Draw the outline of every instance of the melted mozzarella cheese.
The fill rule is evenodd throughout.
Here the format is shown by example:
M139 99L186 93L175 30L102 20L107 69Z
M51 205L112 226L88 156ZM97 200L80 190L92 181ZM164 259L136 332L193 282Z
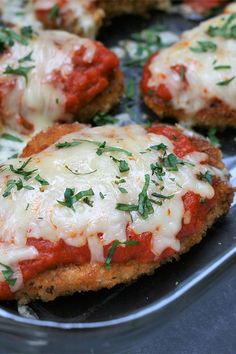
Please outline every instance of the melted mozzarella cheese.
M56 20L60 26L60 17L62 16L67 30L69 28L72 32L82 34L88 37L94 38L96 36L98 28L100 27L104 14L103 10L94 7L94 2L90 0L67 0L64 5L60 8L60 12ZM48 10L52 9L58 2L55 0L34 0L34 7L36 11L41 9Z
M60 22L63 17L63 21L62 30L64 25L66 29L74 33L81 34L87 37L94 38L101 24L104 14L103 10L95 7L93 1L89 0L67 0L64 5L60 9L60 14L53 20L58 21L59 28L61 24ZM43 25L37 18L36 11L41 10L46 10L50 11L59 1L53 0L0 0L0 11L3 22L13 24L20 27L27 25L27 26L31 26L36 30L42 29Z
M31 26L36 30L42 29L42 24L37 19L34 12L34 9L32 1L28 0L0 0L0 8L1 18L4 23L14 24L15 25L21 27L28 25L26 26Z
M62 85L53 78L53 71L60 72L62 76L70 73L73 69L73 65L71 62L74 52L84 45L86 49L83 59L88 62L92 61L96 47L91 40L80 38L74 35L60 31L41 31L26 45L16 42L10 51L1 56L0 61L0 72L4 73L5 69L9 66L16 69L20 66L29 67L34 66L27 74L28 80L21 76L7 74L1 74L1 85L7 87L7 85L13 85L13 87L9 87L7 93L2 101L2 118L4 123L21 132L23 127L18 123L21 116L25 118L34 125L36 131L45 128L54 122L61 119L71 119L71 117L65 114L65 96ZM17 61L28 55L31 52L32 61L25 61L21 64Z
M228 80L236 76L236 63L235 59L236 47L236 43L235 39L226 39L220 36L210 37L206 32L210 26L222 27L229 17L229 15L223 15L204 22L198 27L183 34L181 41L162 51L152 61L149 67L151 76L147 85L151 88L157 87L162 83L166 84L170 91L173 97L171 102L175 109L182 109L189 114L189 117L205 107L209 100L217 98L229 105L231 109L236 109L236 78L227 85L218 85L218 83ZM189 49L199 47L198 41L209 41L215 43L217 47L216 52L210 51L198 53ZM171 67L176 65L184 65L186 68L186 78L189 84L188 86L184 86L181 76L173 71ZM218 66L230 66L229 69L214 70ZM236 23L236 19L234 19L230 26Z
M22 258L27 253L30 258L36 256L35 250L25 245L28 237L38 238L42 237L53 242L63 239L68 245L79 247L88 243L91 254L91 262L104 262L103 246L109 244L115 240L126 241L126 228L128 223L130 229L137 233L152 232L152 250L157 257L169 246L178 252L181 243L175 237L181 229L184 216L183 195L189 191L199 194L204 198L213 198L214 190L210 184L198 179L199 173L204 173L209 169L214 175L217 171L202 162L207 159L207 154L195 152L185 156L184 160L189 163L179 166L178 171L166 171L161 192L155 184L151 182L148 189L148 196L155 192L168 196L173 195L173 198L164 200L162 205L153 204L154 213L144 220L137 211L130 213L116 209L117 203L137 204L139 195L143 188L146 174L151 175L151 164L157 162L161 153L153 150L146 150L151 146L161 144L167 145L167 154L173 153L173 146L170 140L163 136L149 133L141 126L131 126L121 127L105 126L95 128L84 128L77 132L63 137L59 142L69 142L81 140L89 140L90 142L83 141L80 145L68 148L59 149L54 145L38 154L34 155L28 165L26 170L38 169L29 180L22 182L34 188L33 190L13 188L10 195L4 199L3 195L8 179L17 179L21 177L10 171L7 165L12 164L16 169L27 159L17 159L11 160L4 166L8 168L0 173L0 226L1 232L0 241L7 247L11 246L17 250L22 249ZM93 207L79 201L74 204L74 210L58 203L58 201L63 201L66 188L72 188L77 193L91 188L95 194L91 197ZM107 146L119 147L132 153L131 157L122 152L105 152L99 157L96 153L98 146L90 141L106 142ZM122 174L119 170L119 166L110 156L128 163L130 170ZM50 184L43 187L34 179L37 173ZM0 251L0 262L6 261L11 266L11 258L3 259ZM119 187L125 188L128 193L121 193ZM103 238L98 238L97 234L103 234ZM117 184L122 179L126 182ZM191 213L188 218L189 223L191 219ZM150 178L155 179L155 175Z
M224 13L230 14L232 13L236 13L236 3L234 2L235 3L231 3L227 6L226 7L224 10Z

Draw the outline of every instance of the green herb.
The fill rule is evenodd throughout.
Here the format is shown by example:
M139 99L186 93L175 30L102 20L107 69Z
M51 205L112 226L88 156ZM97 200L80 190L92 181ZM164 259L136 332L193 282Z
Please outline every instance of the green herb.
M96 150L96 154L100 156L101 155L105 152L120 152L125 154L129 156L132 156L132 153L124 149L118 147L108 146L107 146L105 141L101 143L101 142L96 141L92 141L88 140L80 139L80 142L85 142L93 144L98 146L99 147L97 151Z
M217 130L216 128L210 128L208 132L208 137L209 139L212 144L219 147L220 145L220 143L218 137L216 136Z
M124 179L120 179L121 178L117 176L118 181L117 179L115 182L118 186L118 184L126 183L126 180Z
M49 185L49 183L38 174L35 178L36 182L37 181L43 186Z
M197 42L199 46L197 47L190 47L190 50L197 53L205 53L209 51L211 52L215 52L217 49L217 45L214 43L210 41L199 41Z
M74 141L72 142L64 142L55 144L55 146L59 149L64 148L68 148L80 145L82 143L78 141Z
M25 170L25 169L32 159L33 158L30 158L25 162L18 168L16 168L12 165L9 166L11 171L15 173L16 174L22 175L23 176L25 180L27 180L31 178L33 173L37 171L37 169L32 170L28 171Z
M8 65L3 73L4 74L9 74L13 75L22 76L25 78L26 83L28 83L28 76L27 76L30 71L34 68L35 68L35 66L31 66L27 67L19 66L19 67L15 69Z
M23 142L22 138L21 140L20 138L8 133L3 133L1 136L1 138L7 140L17 142Z
M157 193L152 193L152 196L157 198L164 199L171 199L175 196L174 195L170 195L168 196Z
M150 177L147 173L145 176L145 183L143 189L139 195L138 202L138 210L139 214L144 218L142 219L147 219L149 215L153 214L154 212L150 199L148 197L147 192L150 182Z
M231 78L217 83L218 86L225 86L230 84L235 78L235 76Z
M16 282L17 279L16 278L12 278L12 277L14 274L14 273L11 267L8 266L2 263L0 263L1 266L4 267L4 270L1 271L3 275L3 276L6 281L10 286L14 286Z
M138 206L134 204L127 204L121 203L117 203L116 208L118 210L127 212L138 211Z
M53 20L54 19L55 19L59 16L60 10L60 8L58 4L55 4L51 9L48 16L49 16L49 18Z
M102 200L103 198L104 200L105 196L102 192L99 192L99 194Z
M105 113L100 113L102 114L97 115L93 118L93 122L96 126L100 126L110 124L114 124L118 122L118 119L113 117L112 116Z
M150 146L150 149L158 151L160 151L160 150L164 152L165 153L167 149L167 146L165 144L161 143L161 144Z
M135 79L134 77L130 77L126 87L125 90L125 95L128 100L133 100L135 95L135 87L136 87L135 83Z
M0 31L0 51L1 53L6 49L13 46L16 40L17 43L18 42L23 45L27 45L28 43L26 39L13 30L9 28L1 28Z
M57 200L58 203L62 205L72 209L74 211L75 211L74 204L79 201L87 197L94 196L94 193L92 189L91 188L87 190L78 192L79 193L75 194L75 189L67 188L66 189L64 193L64 201L61 201ZM88 199L86 199L87 203L88 205Z
M172 153L161 159L165 168L169 171L178 171L178 165L188 165L193 166L195 165L187 161L180 160Z
M125 194L129 192L124 188L120 187L119 187L120 192Z
M213 181L213 176L209 170L207 170L204 174L202 173L199 174L198 178L203 181L207 182L212 185Z
M33 35L33 30L31 26L25 26L21 28L21 35L29 39L32 39Z
M31 51L31 52L17 61L20 63L27 61L33 61L32 56L33 51Z
M163 181L163 175L164 177L166 173L164 171L163 166L159 165L161 164L155 163L156 164L151 164L150 166L152 173L153 176L155 174L157 178L161 181Z
M111 265L111 262L115 252L118 246L122 245L129 246L135 246L139 244L139 241L135 240L130 240L122 242L115 240L112 244L112 245L109 251L105 261L105 267L106 269L110 269Z
M110 157L114 162L119 164L119 170L121 173L126 172L130 170L128 163L124 160L119 160L115 158L112 156L110 156Z
M236 26L234 25L230 27L230 26L235 18L236 20L236 14L234 13L235 14L231 14L225 22L222 27L214 26L209 26L209 27L206 32L208 36L215 37L219 36L228 39L236 39Z
M72 171L74 170L70 169L66 164L65 167L65 168L75 175L89 175L93 173L97 172L97 169L89 172L83 173L77 171L79 170Z
M231 69L231 66L229 65L217 65L219 66L215 66L214 69L215 70L226 70Z
M27 185L23 185L23 183L21 179L17 180L11 180L13 179L9 180L8 181L6 187L7 187L2 196L5 198L9 196L11 193L12 189L16 187L18 192L20 190L22 189L33 190L35 189L31 186Z

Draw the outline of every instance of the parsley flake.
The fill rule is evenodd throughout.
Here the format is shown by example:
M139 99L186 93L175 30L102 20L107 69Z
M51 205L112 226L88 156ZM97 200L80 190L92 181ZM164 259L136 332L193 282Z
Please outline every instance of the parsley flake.
M3 73L4 74L8 74L12 75L23 76L26 82L27 84L28 82L28 73L36 66L31 66L27 67L19 66L18 68L14 68L9 65L8 65Z
M139 244L139 241L135 240L130 240L122 242L117 240L113 241L112 245L105 260L105 267L106 269L110 269L113 256L117 249L120 245L131 246L135 246Z
M87 204L91 206L91 201L88 199L87 198L95 195L92 189L91 188L87 190L78 192L79 193L75 194L75 189L70 188L66 188L65 192L64 193L64 200L62 201L57 200L57 202L63 206L65 206L75 211L74 204L79 201L83 201Z
M0 263L0 264L4 269L5 270L1 270L3 276L6 281L10 286L14 286L15 284L17 279L12 277L14 274L14 273L11 267L6 265L2 263Z

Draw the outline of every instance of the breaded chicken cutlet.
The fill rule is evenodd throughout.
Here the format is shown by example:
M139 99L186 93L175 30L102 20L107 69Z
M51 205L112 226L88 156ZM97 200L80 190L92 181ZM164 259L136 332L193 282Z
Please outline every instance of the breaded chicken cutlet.
M56 122L71 122L75 120L86 122L97 113L106 112L118 101L123 92L123 76L119 68L119 61L116 55L99 42L90 39L82 38L66 32L58 31L40 31L36 33L29 27L22 27L21 29L5 28L0 28L0 35L5 38L4 45L0 59L0 106L1 110L0 119L4 125L9 126L20 133L29 134L51 125Z
M223 128L236 126L236 64L235 57L236 43L235 38L236 13L230 14L223 14L202 23L197 27L189 31L183 33L181 40L172 46L153 55L149 60L144 69L141 85L141 89L144 95L144 101L160 118L165 117L173 117L190 125L197 125L218 127Z
M180 128L163 125L157 125L147 129L134 125L123 127L106 126L94 128L77 124L67 124L54 126L34 137L25 149L21 157L7 161L1 168L0 177L0 204L1 244L0 253L1 273L0 300L16 299L25 303L33 299L52 300L59 296L76 292L109 288L121 283L131 282L143 274L150 274L163 263L177 258L200 241L216 219L225 214L229 209L234 194L228 182L228 174L221 159L221 153L206 140Z
M176 12L176 3L170 0L79 0L28 0L24 1L20 0L0 0L0 13L2 21L8 25L15 25L21 27L27 25L33 27L36 31L42 29L59 29L74 33L82 36L94 38L97 34L104 20L125 14L132 14L145 15L151 10L155 9L169 11L174 6ZM213 9L227 2L227 0L214 0L208 1L196 0L184 0L179 2L185 8L185 12L194 11L198 13L207 14Z

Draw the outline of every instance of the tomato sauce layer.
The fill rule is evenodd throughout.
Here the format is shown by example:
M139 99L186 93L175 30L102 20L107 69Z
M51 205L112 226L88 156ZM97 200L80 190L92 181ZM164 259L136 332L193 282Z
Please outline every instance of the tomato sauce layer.
M99 42L94 42L96 48L92 60L88 62L84 58L86 50L84 46L74 52L72 59L73 69L71 73L63 76L60 71L54 71L52 81L56 87L59 83L63 87L63 91L66 97L66 103L65 108L66 112L74 114L94 99L98 95L102 93L109 85L114 76L114 71L119 67L119 61L116 55L106 48Z
M82 265L90 262L91 257L89 248L87 244L81 247L76 247L68 245L61 239L56 243L46 240L42 238L28 238L26 245L33 246L38 250L38 254L37 258L20 262L20 266L24 281L30 280L39 274L49 269L52 269L58 266L71 264ZM126 230L127 240L134 240L138 242L131 246L123 246L119 245L116 249L112 257L112 263L119 263L126 262L130 260L135 260L141 263L148 263L161 261L174 255L176 251L170 247L166 248L158 258L154 254L151 249L152 237L152 232L145 232L141 234L137 234L127 226ZM190 222L185 224L183 217L182 224L182 228L175 237L180 240L189 237L202 230L208 212L216 203L216 196L211 199L207 199L203 201L200 195L188 191L182 198L185 212L191 214ZM166 136L173 144L175 153L177 157L182 158L188 154L198 150L188 137L183 134L177 129L173 127L161 126L152 126L147 132ZM13 295L7 283L4 282L0 284L0 300L11 299ZM107 257L112 246L113 242L104 247L104 257ZM102 238L103 234L98 234L98 238ZM213 188L214 186L214 178L213 180Z

